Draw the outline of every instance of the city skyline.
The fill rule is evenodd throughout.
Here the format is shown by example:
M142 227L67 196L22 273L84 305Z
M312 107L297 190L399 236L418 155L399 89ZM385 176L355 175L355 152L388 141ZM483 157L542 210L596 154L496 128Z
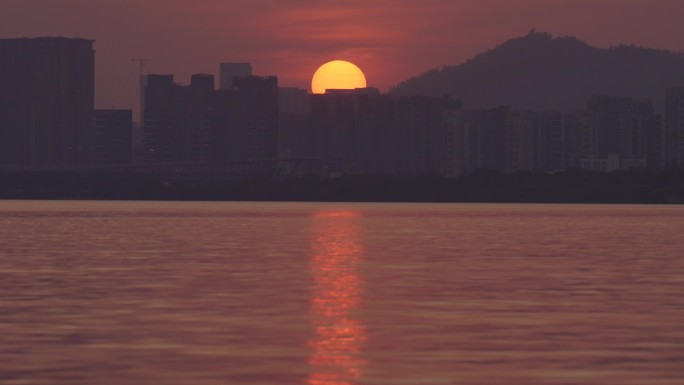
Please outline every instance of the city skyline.
M0 39L0 139L0 163L18 168L85 165L176 164L180 162L202 163L211 168L213 162L246 162L245 170L251 169L263 176L283 169L272 162L306 158L316 164L308 171L328 178L346 174L463 176L484 168L509 173L520 171L555 172L577 167L588 170L611 171L644 167L655 168L683 163L682 143L681 87L661 85L667 107L665 116L659 115L653 99L602 95L585 99L586 107L570 113L553 110L520 110L501 104L478 108L463 108L463 102L444 92L441 96L382 94L375 88L349 87L311 94L306 89L279 87L278 77L253 75L251 63L222 63L218 90L214 74L194 74L189 85L177 82L173 75L148 74L140 77L142 111L139 129L133 130L132 111L94 109L95 52L91 40L60 38ZM523 39L555 44L578 43L571 39L552 40L547 34L531 33ZM613 68L623 68L626 55ZM521 49L533 57L540 47L535 50ZM500 63L511 63L511 59L499 58ZM553 92L563 92L562 85ZM682 55L674 55L679 63Z
M347 59L360 66L368 77L369 85L385 91L405 79L441 65L457 64L513 36L521 35L531 28L547 31L557 36L574 35L600 48L625 43L684 52L684 44L677 37L684 33L684 28L676 19L684 10L684 4L677 1L558 1L552 3L530 0L513 4L502 1L489 1L481 4L438 0L419 3L393 1L391 8L386 1L364 2L354 1L334 5L303 1L280 4L268 1L255 1L245 5L227 1L206 0L200 4L181 1L120 1L115 3L74 0L56 2L35 0L24 1L7 0L0 7L7 20L0 30L0 38L47 36L83 37L94 40L97 53L96 108L137 108L139 90L137 82L138 65L130 59L146 57L149 73L174 74L180 83L188 83L191 73L217 73L219 62L252 62L256 74L278 76L281 85L308 88L315 69L330 59Z

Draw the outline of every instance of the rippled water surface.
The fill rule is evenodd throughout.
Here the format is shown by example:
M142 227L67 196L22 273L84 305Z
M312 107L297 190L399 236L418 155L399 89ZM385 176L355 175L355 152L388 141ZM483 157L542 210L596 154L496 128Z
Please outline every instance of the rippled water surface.
M607 384L680 385L684 383L684 207L659 206L236 203L0 201L0 384L305 384L314 385L407 384Z

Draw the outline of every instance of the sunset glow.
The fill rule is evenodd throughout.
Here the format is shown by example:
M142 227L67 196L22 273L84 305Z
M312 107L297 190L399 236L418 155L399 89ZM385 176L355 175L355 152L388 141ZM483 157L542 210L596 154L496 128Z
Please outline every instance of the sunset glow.
M312 92L316 94L322 94L331 89L347 89L364 88L367 86L366 79L360 68L349 62L340 60L336 60L324 64L316 71L313 77L311 87Z

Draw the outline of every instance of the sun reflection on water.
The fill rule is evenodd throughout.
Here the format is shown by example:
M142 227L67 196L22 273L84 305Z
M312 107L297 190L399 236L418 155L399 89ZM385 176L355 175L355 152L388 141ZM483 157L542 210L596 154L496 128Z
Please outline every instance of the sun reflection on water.
M314 334L308 343L312 351L309 361L312 371L308 381L308 385L353 385L361 376L365 361L361 356L362 345L365 338L365 327L361 321L355 318L354 311L361 306L362 296L361 282L358 272L358 265L363 257L360 223L361 214L356 212L336 211L316 213L313 233L311 270L315 285L311 302L310 313Z

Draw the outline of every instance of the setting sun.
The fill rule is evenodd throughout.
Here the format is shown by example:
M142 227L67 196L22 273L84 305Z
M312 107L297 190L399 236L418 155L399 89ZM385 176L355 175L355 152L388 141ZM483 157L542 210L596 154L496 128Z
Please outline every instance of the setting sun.
M362 71L355 65L349 62L340 60L336 60L324 64L318 68L312 79L311 88L312 92L316 94L323 94L328 89L345 89L366 88L366 79Z

